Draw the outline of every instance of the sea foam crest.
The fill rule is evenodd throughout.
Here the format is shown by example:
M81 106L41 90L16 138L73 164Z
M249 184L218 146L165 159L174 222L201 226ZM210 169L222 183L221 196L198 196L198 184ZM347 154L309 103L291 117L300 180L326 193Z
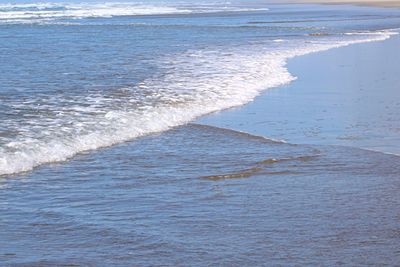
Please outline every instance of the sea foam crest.
M222 4L213 4L203 5L199 4L194 6L181 4L147 4L143 2L115 2L93 3L79 3L43 3L21 4L0 4L0 22L13 23L23 23L63 19L74 19L104 17L150 15L177 14L204 13L248 11L261 10L269 10L265 8L247 8L238 6L234 6L228 3Z
M69 18L107 17L120 16L146 15L159 14L167 14L190 13L190 10L169 6L164 6L124 3L94 3L90 4L86 3L77 4L71 3L60 4L52 3L41 3L37 4L30 4L0 5L0 19L14 19L18 20L25 19L46 19Z
M234 48L220 48L192 51L164 58L159 64L172 66L162 77L155 79L150 78L137 85L135 89L146 91L139 98L134 94L130 95L128 89L124 100L116 100L97 95L89 95L80 100L81 105L72 103L67 114L61 110L55 119L45 119L35 122L36 133L29 135L22 135L0 147L0 176L30 170L44 163L64 161L81 152L109 146L152 133L168 130L172 127L184 124L200 116L232 107L242 105L251 101L264 90L291 82L295 79L285 67L287 60L293 57L357 43L384 40L396 33L388 31L382 31L371 35L353 36L334 41L327 39L316 39L307 42L298 40L282 44L271 41L267 44L248 45ZM59 125L57 121L67 122ZM29 129L23 131L29 133Z

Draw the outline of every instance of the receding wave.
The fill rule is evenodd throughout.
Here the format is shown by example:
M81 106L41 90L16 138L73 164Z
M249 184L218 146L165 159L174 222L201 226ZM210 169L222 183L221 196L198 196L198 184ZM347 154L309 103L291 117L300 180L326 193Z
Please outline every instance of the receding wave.
M62 95L53 95L7 103L14 112L24 114L13 120L1 122L4 128L17 133L1 139L0 148L0 176L26 171L45 163L64 161L81 152L109 146L152 133L168 130L172 127L187 123L199 116L248 103L264 90L291 82L295 79L285 67L288 58L356 43L385 40L395 33L390 31L380 31L373 34L351 35L335 39L319 37L309 41L293 40L284 44L269 41L267 45L260 43L231 47L217 47L198 50L189 50L184 53L165 56L157 63L166 70L162 75L149 78L131 87L121 88L117 95L103 95L96 93L66 98Z
M214 175L201 177L203 179L216 181L220 180L229 179L233 179L248 178L252 176L261 175L265 176L276 175L288 175L301 174L301 172L295 171L285 170L287 171L273 171L267 172L269 171L264 171L263 172L261 168L251 168L251 169L239 171L239 172L227 174L218 175Z
M203 179L214 180L233 179L246 178L258 175L268 176L269 175L280 175L284 174L288 175L293 174L298 174L302 173L298 170L296 171L288 169L271 170L267 169L274 164L297 162L307 162L312 161L318 159L319 155L306 155L304 156L291 157L281 158L272 158L263 160L255 163L256 166L251 168L245 169L230 173L214 175L205 176L201 177Z

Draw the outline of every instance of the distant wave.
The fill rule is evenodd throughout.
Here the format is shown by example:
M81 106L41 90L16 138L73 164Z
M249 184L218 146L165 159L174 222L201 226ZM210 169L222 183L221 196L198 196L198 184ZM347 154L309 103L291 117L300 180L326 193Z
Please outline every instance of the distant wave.
M154 15L177 14L209 13L222 12L238 12L264 10L269 10L265 8L247 8L238 6L234 6L230 4L199 4L195 5L173 4L146 4L142 2L125 2L85 3L74 3L45 3L23 4L0 4L0 23L25 23L38 21L43 21L65 19L102 18L121 16L135 16Z
M135 88L124 88L124 94L117 98L111 98L101 95L88 95L66 101L62 96L53 96L49 99L32 99L27 102L13 104L13 108L31 109L48 114L54 114L54 119L40 118L18 125L19 131L30 133L33 126L37 132L11 140L0 147L0 175L4 175L26 171L45 163L63 161L81 152L109 146L151 133L163 131L189 122L197 117L213 112L248 103L264 90L291 82L295 79L284 66L289 58L357 43L385 40L396 32L380 31L369 34L343 36L338 39L315 37L315 40L307 41L302 40L287 42L286 46L271 45L276 43L249 45L222 49L190 50L185 53L167 56L158 63L163 66L172 66L163 76L149 79L137 84Z

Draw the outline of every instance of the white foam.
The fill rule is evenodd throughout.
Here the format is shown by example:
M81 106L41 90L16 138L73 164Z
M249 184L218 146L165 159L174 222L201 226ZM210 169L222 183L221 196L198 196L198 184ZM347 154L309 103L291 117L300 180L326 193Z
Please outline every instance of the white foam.
M0 4L0 22L5 23L24 23L62 19L76 19L87 18L125 16L177 14L205 13L224 12L252 11L269 10L265 8L248 8L229 5L231 4L217 5L203 5L199 4L195 6L189 6L181 4L148 4L141 2L116 2L94 3L71 3L46 3L24 4Z
M4 5L0 7L0 9L6 10L0 13L0 19L6 19L8 20L13 19L17 20L26 19L44 19L67 18L77 18L100 17L127 16L141 15L164 14L190 13L190 10L181 9L167 6L143 5L122 3L86 4L74 4L70 3L61 5L48 3L47 4L25 5L14 5L8 8Z
M220 48L192 51L172 56L167 56L158 63L163 66L169 66L165 75L144 81L135 88L124 88L125 98L112 98L99 95L89 95L64 102L63 108L56 104L61 100L55 96L46 100L45 104L39 105L34 101L25 102L24 106L33 106L39 111L53 112L54 118L47 118L27 122L26 126L18 125L21 135L0 147L0 176L30 170L44 163L64 161L81 152L109 146L152 133L168 130L172 127L184 124L200 116L250 102L264 90L291 82L295 79L285 67L287 60L293 57L357 43L386 40L395 32L382 31L375 34L349 37L338 40L315 38L315 41L293 40L291 42L277 43L273 46L261 44L230 48ZM130 94L130 90L141 94ZM50 108L59 108L54 111Z

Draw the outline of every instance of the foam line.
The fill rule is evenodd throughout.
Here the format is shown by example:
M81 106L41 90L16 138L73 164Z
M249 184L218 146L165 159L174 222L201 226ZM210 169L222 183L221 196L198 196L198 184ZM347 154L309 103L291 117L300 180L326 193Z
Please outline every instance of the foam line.
M109 146L120 143L155 132L160 132L189 122L202 115L245 104L251 101L264 90L289 83L295 79L288 71L286 64L288 59L306 54L362 42L382 41L397 33L390 31L380 31L372 34L354 35L336 39L316 38L307 42L302 40L280 43L271 41L267 44L255 44L238 47L201 50L190 50L185 53L167 56L158 63L167 69L163 76L147 79L133 88L124 88L123 97L113 98L101 95L88 95L66 100L61 96L52 96L48 99L32 99L23 103L14 103L14 109L21 107L25 109L31 107L45 114L52 114L52 117L30 119L16 126L22 134L0 146L0 176L31 170L35 167L47 163L64 161L81 152Z

